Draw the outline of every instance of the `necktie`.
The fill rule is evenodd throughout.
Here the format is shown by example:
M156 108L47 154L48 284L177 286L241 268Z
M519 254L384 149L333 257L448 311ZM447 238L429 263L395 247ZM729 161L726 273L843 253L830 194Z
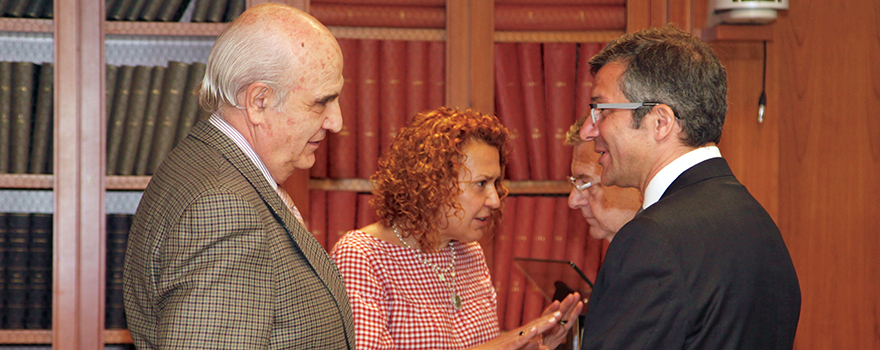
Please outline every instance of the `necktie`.
M295 205L292 199L287 192L282 186L278 185L276 187L276 191L281 198L285 205L293 214L302 226L306 229L306 225L301 214Z

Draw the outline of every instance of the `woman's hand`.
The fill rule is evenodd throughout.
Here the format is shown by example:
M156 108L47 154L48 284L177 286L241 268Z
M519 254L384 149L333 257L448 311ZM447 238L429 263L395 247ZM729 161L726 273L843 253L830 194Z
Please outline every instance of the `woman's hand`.
M527 349L525 350L546 349L541 342L541 335L557 326L557 322L562 318L563 313L556 311L546 311L543 315L520 327L500 335L493 340L470 349L472 350L495 349L504 350Z
M561 303L559 301L555 301L548 306L544 311L543 315L555 314L556 312L560 312L562 316L560 321L555 324L552 328L543 333L543 344L550 349L554 349L564 342L569 331L576 322L574 322L584 307L579 293L575 292L563 299Z

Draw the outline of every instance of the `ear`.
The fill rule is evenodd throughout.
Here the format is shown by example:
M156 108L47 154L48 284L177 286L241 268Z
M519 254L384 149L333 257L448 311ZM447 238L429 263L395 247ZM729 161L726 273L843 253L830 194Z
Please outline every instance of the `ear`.
M272 103L271 99L273 95L271 88L266 84L262 82L254 82L247 87L244 93L244 106L247 113L247 117L251 124L260 125L265 121L264 117L264 113L266 110Z
M654 122L650 124L653 129L654 127L654 136L657 141L663 140L669 137L677 137L681 130L681 126L672 109L667 105L662 104L655 106L649 114L655 115Z

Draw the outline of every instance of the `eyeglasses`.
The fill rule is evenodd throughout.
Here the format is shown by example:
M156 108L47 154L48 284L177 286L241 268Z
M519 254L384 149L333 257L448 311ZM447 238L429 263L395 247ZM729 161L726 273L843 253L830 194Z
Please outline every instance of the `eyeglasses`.
M654 102L643 102L641 103L599 103L589 104L591 111L590 111L593 124L595 124L602 119L602 111L606 109L618 109L633 110L638 109L644 107L651 107L661 104Z
M595 184L592 182L585 182L584 178L569 176L569 180L574 189L586 200L590 201L583 192Z

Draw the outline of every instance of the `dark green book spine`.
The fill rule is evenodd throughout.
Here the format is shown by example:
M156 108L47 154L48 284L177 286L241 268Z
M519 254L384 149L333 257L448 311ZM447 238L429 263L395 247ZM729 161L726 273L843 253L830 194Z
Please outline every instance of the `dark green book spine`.
M207 13L206 22L211 22L215 23L222 22L224 18L228 4L228 0L214 0L209 8Z
M124 20L131 21L137 21L139 16L147 2L146 0L134 0L129 2L130 6L127 10ZM159 1L155 0L153 1Z
M187 77L187 81L175 138L174 145L182 141L188 135L190 130L198 119L202 110L199 105L199 91L201 82L204 77L206 69L206 64L199 62L195 62L191 64ZM208 112L202 112L201 114L205 114Z
M225 22L231 22L235 20L241 13L243 13L246 8L246 0L229 0L228 6L226 10L226 15L224 19Z
M153 68L151 79L151 83L148 98L147 107L145 112L140 141L138 147L135 167L133 175L146 175L151 151L158 113L162 96L162 87L164 80L166 69L165 67L158 66Z
M115 95L116 87L116 83L118 75L119 68L118 66L110 65L106 65L105 78L105 108L106 108L104 120L109 122L110 118L112 114L113 106L113 100Z
M33 91L35 84L34 85L35 64L28 62L13 62L12 120L11 149L12 161L10 166L12 173L21 174L27 173L28 169L29 153L32 125L33 101L34 95Z
M223 0L193 0L196 1L194 9L192 15L191 22L206 22L208 17L209 8L216 2L219 2Z
M5 329L24 329L27 305L28 283L28 246L30 239L30 215L26 213L7 213L9 242L7 280L7 286L8 296L5 313L6 317Z
M10 0L5 8L5 17L19 18L22 17L27 6L28 0Z
M122 141L122 146L119 155L119 159L116 170L116 175L132 175L134 169L138 146L140 139L145 111L147 103L151 77L152 67L144 66L136 66L132 84L131 95L129 104L125 119L124 130Z
M124 19L125 13L125 9L128 7L123 3L130 3L130 0L106 0L105 6L106 10L106 20L116 21L120 21Z
M9 262L10 248L9 236L6 213L0 213L0 329L2 329L5 323L6 313L6 302L9 298L7 287L7 277L10 263Z
M51 329L51 287L52 275L51 271L52 263L52 235L53 219L52 214L40 213L31 213L30 218L30 240L28 250L29 265L28 270L27 312L25 325L27 329Z
M166 0L149 0L144 6L137 19L143 21L155 21L157 18L161 8L166 6Z
M158 166L172 147L176 134L176 129L178 122L187 82L187 76L189 69L189 65L182 62L171 61L166 72L162 90L162 102L159 111L156 130L153 143L153 148L150 154L150 160L146 175L152 175Z
M0 173L9 173L11 160L10 152L11 144L10 136L11 132L11 115L12 93L12 63L4 61L0 63Z
M158 21L166 22L177 21L184 10L190 1L176 0L167 0L166 7L162 8L156 19Z
M124 313L123 278L124 262L126 251L128 235L132 219L132 215L122 214L108 214L107 219L107 250L106 289L105 328L112 329L126 328Z
M22 16L28 18L40 18L43 14L44 10L53 0L29 0L25 7L25 9Z
M29 173L36 174L45 174L50 166L52 151L51 147L53 131L53 91L54 67L52 63L43 63L40 68L39 79L34 117L33 132L29 169Z
M131 66L121 66L118 70L115 92L113 102L112 111L108 123L107 162L107 175L115 175L120 156L120 152L122 145L123 135L125 131L125 125L126 115L131 97L131 91L135 67Z

